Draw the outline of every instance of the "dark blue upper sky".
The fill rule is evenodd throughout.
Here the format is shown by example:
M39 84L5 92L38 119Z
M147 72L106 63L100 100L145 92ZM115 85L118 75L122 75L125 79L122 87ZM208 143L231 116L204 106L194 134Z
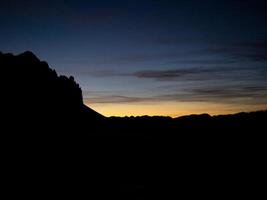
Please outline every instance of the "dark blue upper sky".
M267 2L263 0L163 0L117 1L113 0L105 1L53 0L42 1L24 0L0 0L0 51L7 52L20 53L29 49L46 61L61 74L74 75L76 79L82 86L85 102L107 115L144 114L154 114L177 115L195 112L221 113L255 109L265 107L267 103L267 28L266 24L267 14Z

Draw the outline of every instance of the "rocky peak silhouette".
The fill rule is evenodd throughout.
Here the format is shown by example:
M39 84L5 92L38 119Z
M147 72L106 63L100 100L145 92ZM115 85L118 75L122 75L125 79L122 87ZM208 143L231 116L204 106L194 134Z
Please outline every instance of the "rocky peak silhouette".
M15 118L25 119L27 114L28 121L46 120L63 123L67 121L82 121L81 118L86 118L88 121L103 118L103 116L84 105L83 102L82 91L79 85L75 82L74 77L67 77L62 75L58 75L55 70L51 69L47 63L41 60L30 51L27 51L18 55L0 53L0 63L2 74L2 78L4 89L3 100L5 101L4 106L7 114Z

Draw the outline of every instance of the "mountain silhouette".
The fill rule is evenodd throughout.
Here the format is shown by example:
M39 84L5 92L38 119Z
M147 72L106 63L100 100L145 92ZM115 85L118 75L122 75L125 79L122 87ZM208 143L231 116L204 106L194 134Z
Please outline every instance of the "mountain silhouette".
M248 113L240 113L233 115L210 116L207 114L186 116L177 118L163 117L151 117L147 116L137 117L113 117L107 118L83 104L83 98L81 89L72 76L68 77L57 74L55 70L51 69L46 62L40 60L31 52L27 51L18 55L0 53L0 63L2 74L2 89L3 87L2 100L3 104L2 113L8 123L18 124L30 133L34 125L47 129L47 132L58 129L53 136L68 132L73 129L77 134L90 135L90 134L105 135L132 135L153 136L165 134L170 135L191 131L195 133L199 132L208 133L224 133L233 130L242 132L265 126L267 111Z
M57 75L56 71L51 69L46 62L40 60L31 52L28 51L16 56L11 54L6 54L0 53L0 63L2 74L2 79L6 80L2 84L4 91L2 94L3 108L5 118L14 123L19 124L28 131L32 129L34 124L44 128L52 127L60 129L77 128L81 127L85 120L92 123L96 121L104 119L102 115L91 109L83 104L82 91L81 89L72 76L69 77Z
M52 112L60 112L73 111L77 112L84 109L88 109L85 111L94 118L101 117L101 115L94 111L84 106L83 102L81 89L77 83L75 82L73 77L59 76L57 75L56 71L51 69L46 62L39 60L32 52L25 52L17 56L13 56L12 54L0 54L1 58L1 66L3 66L2 70L6 76L8 76L8 88L10 93L17 97L16 99L21 108L26 107L23 105L33 105L26 108L29 109L35 105L39 105L38 109L44 109L41 111Z
M227 197L234 192L238 194L245 192L246 196L255 197L255 189L262 187L253 177L261 177L261 173L264 148L267 111L262 111L229 115L211 116L207 114L185 116L176 118L164 117L105 117L83 104L82 90L72 77L60 76L43 61L39 60L33 53L28 51L18 55L0 53L1 81L1 139L5 160L2 170L7 177L3 177L5 190L14 195L15 190L17 194L36 195L45 194L50 197L54 193L58 193L60 197L64 196L78 198L83 195L97 199L169 199L180 194L202 196L212 196L217 195ZM115 137L117 136L142 136L140 137Z

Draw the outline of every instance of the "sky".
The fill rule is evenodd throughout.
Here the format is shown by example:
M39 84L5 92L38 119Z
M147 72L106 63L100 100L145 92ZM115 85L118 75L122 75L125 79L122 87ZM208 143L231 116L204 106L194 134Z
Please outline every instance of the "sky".
M158 115L170 116L174 117L189 114L208 113L212 115L267 109L267 1L263 0L135 0L96 0L85 1L75 0L49 0L45 1L21 0L0 0L0 51L18 54L28 50L36 54L40 59L48 62L51 68L55 69L60 74L69 76L73 75L83 90L84 103L105 116Z

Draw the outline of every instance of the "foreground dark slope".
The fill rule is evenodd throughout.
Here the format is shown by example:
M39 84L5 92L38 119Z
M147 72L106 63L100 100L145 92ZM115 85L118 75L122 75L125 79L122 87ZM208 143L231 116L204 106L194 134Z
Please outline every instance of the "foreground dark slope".
M59 76L43 62L30 52L26 52L17 56L0 53L0 63L2 74L1 117L1 139L4 159L2 167L4 186L3 190L8 192L8 196L31 197L49 197L53 196L79 199L83 196L93 199L169 199L182 197L182 193L188 197L216 197L243 196L255 198L263 186L253 177L262 177L263 161L265 149L266 111L214 117L205 114L181 117L176 119L165 117L106 118L82 104L82 91L72 77ZM114 137L118 136L138 135L143 137ZM111 136L113 137L87 137L91 135Z

